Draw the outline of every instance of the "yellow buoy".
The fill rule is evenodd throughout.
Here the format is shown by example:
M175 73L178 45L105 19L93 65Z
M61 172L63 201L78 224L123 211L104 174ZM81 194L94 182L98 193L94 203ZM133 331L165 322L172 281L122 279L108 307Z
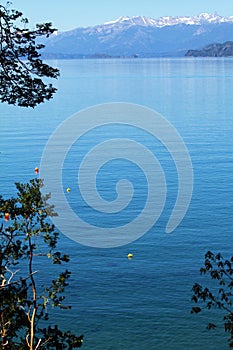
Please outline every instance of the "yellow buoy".
M69 187L68 187L66 190L68 194L71 190Z
M129 258L127 259L132 259L133 258L133 254L131 253L129 253L127 257Z

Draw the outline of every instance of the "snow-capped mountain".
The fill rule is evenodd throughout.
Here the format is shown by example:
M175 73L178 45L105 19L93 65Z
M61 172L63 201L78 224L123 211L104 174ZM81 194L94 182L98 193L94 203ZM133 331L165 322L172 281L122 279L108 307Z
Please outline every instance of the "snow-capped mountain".
M125 16L121 17L116 20L104 23L103 26L116 25L131 25L152 26L160 28L166 26L170 26L180 24L198 25L212 23L218 23L233 22L233 16L229 17L225 17L215 14L201 13L200 15L192 17L188 16L180 16L176 17L170 16L161 17L157 19L155 19L143 16L135 16L131 17Z
M148 17L142 16L135 16L131 17L125 16L123 16L113 21L107 22L106 22L103 24L108 26L111 25L123 24L132 25L151 26L156 26L157 22L153 19Z
M233 16L225 17L215 14L204 13L193 17L174 17L168 16L155 19L149 17L141 16L128 17L124 16L112 21L107 22L101 25L85 27L79 27L73 30L65 32L59 32L52 36L46 43L46 48L43 53L48 57L113 57L128 57L135 56L140 57L183 56L190 49L200 49L206 45L219 42L220 43L233 40Z

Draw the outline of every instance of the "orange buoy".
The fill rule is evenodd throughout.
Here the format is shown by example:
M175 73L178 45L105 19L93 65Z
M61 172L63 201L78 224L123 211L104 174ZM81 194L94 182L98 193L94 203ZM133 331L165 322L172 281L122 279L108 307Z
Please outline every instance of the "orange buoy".
M39 168L37 166L34 170L37 175L39 172Z
M7 223L8 222L10 218L10 214L9 213L5 213L4 215L4 219Z

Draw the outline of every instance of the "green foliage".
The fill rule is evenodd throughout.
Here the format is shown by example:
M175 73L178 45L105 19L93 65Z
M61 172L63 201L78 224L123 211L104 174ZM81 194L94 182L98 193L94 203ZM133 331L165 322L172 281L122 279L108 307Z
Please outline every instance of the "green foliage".
M52 67L42 61L39 51L45 46L38 43L38 38L50 36L55 30L51 23L37 24L35 30L29 30L28 25L29 21L21 16L24 16L21 12L14 10L10 10L0 4L0 101L15 105L26 107L33 107L47 100L51 99L57 89L50 84L43 82L42 77L55 78L59 77L59 70Z
M37 286L37 276L39 272L35 267L39 259L43 259L46 267L48 259L54 264L60 264L69 262L69 257L56 250L59 235L54 226L48 219L48 213L54 214L53 208L47 205L46 199L42 197L40 190L43 182L39 179L32 179L28 184L16 183L17 194L15 198L4 199L0 196L0 219L2 223L0 228L0 324L1 344L0 348L5 350L24 349L34 350L39 349L72 349L81 347L84 336L77 336L69 332L63 332L56 326L44 327L49 318L48 310L49 306L69 309L70 307L63 304L65 297L63 293L68 285L68 280L71 273L66 269L58 274L57 278L50 281L46 287ZM10 215L10 221L4 222L6 212ZM46 277L46 269L42 272Z
M200 313L204 309L210 310L214 308L219 309L225 312L225 314L222 321L225 331L230 334L229 343L230 348L233 348L233 279L233 255L229 260L225 260L220 253L216 254L216 255L209 251L205 255L204 267L200 268L200 273L206 275L216 282L211 291L208 287L204 287L197 283L194 284L192 290L193 292L192 301L200 305L192 308L191 313ZM210 323L206 326L208 330L216 328L216 323Z

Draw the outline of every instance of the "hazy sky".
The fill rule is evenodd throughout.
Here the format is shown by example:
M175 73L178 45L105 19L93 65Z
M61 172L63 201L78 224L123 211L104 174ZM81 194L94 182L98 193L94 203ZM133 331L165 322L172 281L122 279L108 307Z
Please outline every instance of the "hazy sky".
M80 26L85 26L101 24L107 21L113 20L121 16L128 16L143 15L155 18L170 15L174 16L181 15L197 15L203 12L207 12L212 13L216 12L221 15L226 16L233 15L233 7L232 0L112 0L24 0L11 0L13 7L23 12L25 16L29 18L32 24L39 23L47 21L51 21L55 27L62 31L73 29ZM2 0L0 4L6 4Z

